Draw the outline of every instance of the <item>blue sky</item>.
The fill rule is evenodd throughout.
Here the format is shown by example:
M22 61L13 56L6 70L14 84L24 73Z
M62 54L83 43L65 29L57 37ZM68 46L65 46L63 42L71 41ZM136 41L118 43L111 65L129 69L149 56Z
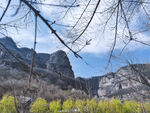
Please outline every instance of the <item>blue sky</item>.
M128 60L132 63L149 63L150 61L150 57L149 59L150 53L150 48L149 48L145 47L147 48L142 48L127 52L126 55L120 57L116 59L112 59L112 63L107 68L108 58L108 54L110 53L101 54L97 54L95 55L91 53L84 53L80 55L83 56L84 60L86 60L89 65L85 64L81 59L76 59L78 58L73 57L73 55L69 55L69 58L71 62L72 66L76 76L80 76L88 78L88 77L95 76L99 76L105 74L109 72L114 72L118 70L121 66L123 66L127 65L126 59L127 60Z
M85 77L99 76L107 73L112 71L114 72L122 66L127 65L127 59L132 63L149 63L150 59L149 60L150 52L150 47L135 42L131 42L123 52L121 56L118 55L124 46L124 38L118 38L114 52L116 58L111 58L111 64L107 67L110 51L113 43L114 37L114 30L111 29L114 23L113 18L110 23L106 29L105 33L102 32L102 27L98 26L104 21L105 21L107 16L103 15L96 14L92 22L87 30L82 37L82 40L77 43L84 44L86 40L92 39L91 44L87 46L79 53L83 58L83 60L77 58L60 43L56 38L42 22L38 19L38 31L37 44L36 51L38 52L51 53L57 50L61 49L65 51L69 57L70 61L76 77L80 76ZM58 12L66 11L66 9L50 7L41 7L41 11L44 17L52 21L56 20L56 23L67 25L74 25L81 13L84 8L85 4L84 2L78 1L81 7L72 9L62 20L64 13L60 13ZM33 48L33 42L34 36L33 27L34 23L32 23L27 27L17 32L13 29L9 29L10 33L8 33L8 36L12 37L19 47L26 47ZM135 33L145 27L145 22L147 22L147 19L142 10L139 14L135 15L135 18L131 22L132 26L131 27ZM54 24L53 26L59 34L66 42L70 41L68 31L70 29L62 26L58 26ZM149 31L145 33L140 33L134 36L136 38L147 43L150 43L150 37ZM84 19L83 18L82 20L72 33L73 35L77 33L78 35L78 29L79 31L86 25L82 24L88 20ZM18 14L14 17L10 16L15 12L11 10L4 19L4 23L14 19L15 18L21 16ZM118 37L120 37L124 26L120 25L118 31ZM58 0L45 0L45 3L53 3L58 4ZM105 3L101 3L100 7L97 11L102 11L106 6L105 1ZM76 50L80 46L75 44L72 48ZM84 18L88 18L91 13L87 12ZM5 7L7 1L2 0L3 6ZM17 0L12 0L14 4L18 4ZM92 10L93 6L91 5L87 10ZM112 4L107 4L107 7L110 5ZM56 13L59 13L57 16ZM126 31L125 34L126 36Z

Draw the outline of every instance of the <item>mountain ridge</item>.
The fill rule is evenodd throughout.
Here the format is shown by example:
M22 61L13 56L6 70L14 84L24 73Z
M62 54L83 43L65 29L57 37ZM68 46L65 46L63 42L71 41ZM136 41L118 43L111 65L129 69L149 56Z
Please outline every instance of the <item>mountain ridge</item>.
M141 97L141 95L139 99L150 99L149 93L148 92L150 91L150 87L149 87L134 80L130 80L132 76L136 80L142 81L142 77L138 76L139 72L137 72L132 68L134 68L139 71L143 73L141 74L147 75L148 80L150 79L149 74L150 76L150 64L133 64L126 66L122 67L115 72L111 72L101 76L99 76L88 78L77 77L77 78L74 77L74 73L71 65L69 59L64 51L60 50L57 51L51 54L43 53L36 53L33 49L25 48L18 48L14 41L11 38L7 37L0 39L0 42L4 44L15 56L28 65L31 65L31 62L32 52L35 52L35 55L34 70L38 75L40 80L44 81L48 84L53 84L60 87L62 89L67 90L70 86L73 88L77 89L82 90L89 94L93 97L104 98L110 98L114 97L116 98L127 99L137 97L138 93L134 94L136 92L132 90L133 87L145 94L146 94L145 97ZM0 81L4 81L10 79L14 79L19 80L23 79L28 80L29 72L24 71L21 67L20 63L15 60L1 45L0 47ZM33 79L37 79L35 75ZM144 89L139 89L142 88Z

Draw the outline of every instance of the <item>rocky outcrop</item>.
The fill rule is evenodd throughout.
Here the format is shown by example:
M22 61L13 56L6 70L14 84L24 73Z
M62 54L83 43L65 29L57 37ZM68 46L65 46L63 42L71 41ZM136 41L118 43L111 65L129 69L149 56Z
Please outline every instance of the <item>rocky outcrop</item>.
M61 88L62 89L68 89L72 88L84 90L87 94L88 93L94 97L105 98L111 98L113 97L123 99L132 99L130 98L137 99L141 100L146 99L150 99L150 65L148 64L134 64L120 68L117 72L114 73L112 72L105 75L89 78L86 79L84 78L79 77L75 79L73 71L71 65L67 56L65 52L61 50L54 52L56 53L49 54L41 53L37 53L31 49L27 48L18 48L15 43L11 38L7 37L8 38L2 38L1 37L0 42L5 45L8 49L10 51L19 59L27 65L30 66L31 62L32 53L34 52L35 54L34 71L40 80L40 81L44 82L43 81L47 84L53 84ZM2 88L8 90L8 87L5 87L9 84L13 82L11 81L18 81L13 83L18 83L16 86L21 89L20 87L23 86L28 83L22 81L28 81L29 71L23 69L22 65L17 61L7 52L4 47L0 45L0 91L1 89L0 96L2 92ZM37 79L35 76L33 78Z
M18 48L15 43L11 38L7 37L5 38L1 38L0 41L2 43L11 51L14 55L25 63L29 65L31 64L32 54L34 52L35 52L35 58L34 67L39 68L40 68L55 72L67 77L74 78L74 74L68 58L65 52L61 50L57 51L54 53L50 54L40 53L36 53L36 52L31 49L27 48ZM20 66L17 62L1 45L0 48L0 64L7 65L14 65L14 67L20 67Z
M116 73L109 73L105 75L96 77L93 77L88 79L78 78L79 79L86 84L90 93L93 97L106 98L113 98L111 97L119 98L123 100L128 99L135 99L140 101L144 99L150 99L150 75L150 65L148 64L133 64L135 65L131 65L120 68ZM148 83L145 82L147 81Z
M63 75L67 75L66 76L74 78L74 74L72 70L72 68L70 64L69 60L65 52L61 50L57 51L55 53L51 54L48 61L47 62L47 69L57 71L55 72L59 72Z
M11 38L8 37L4 38L0 38L0 42L6 46L8 50L12 52L16 57L30 67L32 55L32 52L35 52L34 71L35 73L36 71L36 76L34 76L34 79L38 79L36 77L37 75L39 79L48 83L49 84L53 84L58 86L62 89L68 89L68 86L71 86L73 88L80 89L80 86L78 82L74 78L74 74L68 58L65 52L61 50L57 51L56 52L51 54L41 53L37 53L31 49L27 48L18 48L15 43ZM0 81L5 81L13 79L18 80L28 80L30 70L25 70L23 66L7 52L5 48L1 45L0 46Z

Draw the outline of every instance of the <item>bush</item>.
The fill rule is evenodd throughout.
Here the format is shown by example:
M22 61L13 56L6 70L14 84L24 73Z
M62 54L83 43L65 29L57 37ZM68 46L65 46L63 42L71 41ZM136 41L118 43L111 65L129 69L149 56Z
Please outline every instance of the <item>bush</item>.
M116 99L108 100L100 100L99 103L94 99L88 100L90 99L85 100L87 101L79 99L75 101L75 104L72 99L69 99L64 102L62 106L61 105L61 101L59 100L55 101L51 101L49 104L49 110L48 112L48 108L46 100L39 98L32 104L30 112L33 113L59 113L63 107L64 112L70 113L72 112L89 113L150 113L150 103L147 103L141 104L133 100L127 101L126 101L123 103L121 103L121 101ZM15 112L9 112L3 111L5 112L0 112L1 113L17 113ZM1 111L2 107L0 104L0 109ZM6 97L2 99L5 100Z
M110 102L110 107L109 105L110 109L110 113L122 113L123 106L120 100L115 99L113 98Z
M99 100L98 108L100 113L109 113L110 111L110 102L107 100L101 100L100 102Z
M75 104L75 108L81 112L79 113L85 113L86 106L86 102L83 100L77 99L79 100L76 100Z
M141 105L137 102L133 100L129 100L131 101L125 101L123 107L123 113L141 113Z
M0 102L0 113L17 113L15 105L14 97L13 96L9 96L5 95L6 96L3 96L2 100ZM17 103L18 103L17 99L16 102Z
M149 104L148 102L144 104L144 108L146 112L146 113L150 113L150 102Z
M56 113L61 110L61 104L60 100L56 100L58 101L51 101L49 105L50 112Z
M72 110L74 106L74 103L72 99L70 99L66 100L63 104L63 110L68 111L68 112Z
M88 98L86 103L87 105L86 109L88 110L85 110L91 113L98 113L98 105L96 101L95 100L95 99L88 100Z
M38 98L32 105L30 111L32 113L46 113L48 110L48 105L46 100L41 98Z

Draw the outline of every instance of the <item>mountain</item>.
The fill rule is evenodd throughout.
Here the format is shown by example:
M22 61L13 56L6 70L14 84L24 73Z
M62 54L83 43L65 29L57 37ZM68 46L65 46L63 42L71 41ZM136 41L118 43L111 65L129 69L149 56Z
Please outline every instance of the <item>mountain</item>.
M87 93L91 95L92 97L96 97L104 99L105 98L119 98L123 100L132 98L140 101L141 100L146 100L150 99L150 64L133 64L122 67L116 72L111 72L107 74L99 76L88 78L82 78L80 77L76 78L74 77L74 73L71 65L66 53L64 51L60 50L57 51L51 54L40 53L36 53L37 52L33 50L28 48L18 48L16 44L11 38L7 37L3 38L0 38L0 91L1 89L0 95L2 95L2 90L6 89L5 90L5 94L7 92L8 88L12 89L12 86L15 85L17 89L21 89L28 85L28 81L29 77L32 54L35 53L35 55L33 73L32 86L36 87L37 91L39 91L40 84L44 84L44 86L48 86L52 84L59 87L60 89L67 90L71 88L82 90ZM9 53L13 53L14 56L13 56ZM7 48L3 47L4 44ZM16 58L13 57L15 56ZM15 59L17 58L18 60Z
M103 99L106 98L113 98L111 97L122 99L122 100L129 99L135 99L140 101L145 100L149 100L150 98L150 64L133 64L126 66L122 67L116 72L114 73L112 72L105 75L94 77L87 79L81 78L77 78L86 84L89 90L90 94L94 97L98 97Z
M0 38L0 81L1 81L0 84L3 84L5 81L13 79L18 80L25 79L23 80L28 80L30 71L30 68L32 56L33 51L35 53L34 68L34 72L36 72L33 77L34 80L38 78L37 77L41 80L44 81L49 84L53 84L58 86L62 89L68 89L68 86L72 86L73 88L80 89L79 84L74 77L74 73L70 64L70 62L65 52L61 50L59 50L51 54L39 53L37 53L31 49L27 48L18 48L14 41L13 42L12 38L6 37L4 38ZM19 61L14 58L7 50L14 54L13 55L19 59ZM1 44L3 44L8 48L3 47Z
M69 77L74 78L74 74L68 58L65 52L61 50L54 52L56 53L50 54L40 53L36 53L36 52L31 49L27 48L18 48L15 43L11 38L7 37L5 38L1 38L0 41L2 43L17 57L25 63L29 65L31 64L32 54L34 52L35 52L35 58L34 67L45 69L52 71L54 71L58 72L63 75ZM10 65L15 62L16 63L17 63L11 55L8 54L6 50L2 47L0 47L1 51L0 49L1 54L0 57L1 64L7 63L5 64Z

